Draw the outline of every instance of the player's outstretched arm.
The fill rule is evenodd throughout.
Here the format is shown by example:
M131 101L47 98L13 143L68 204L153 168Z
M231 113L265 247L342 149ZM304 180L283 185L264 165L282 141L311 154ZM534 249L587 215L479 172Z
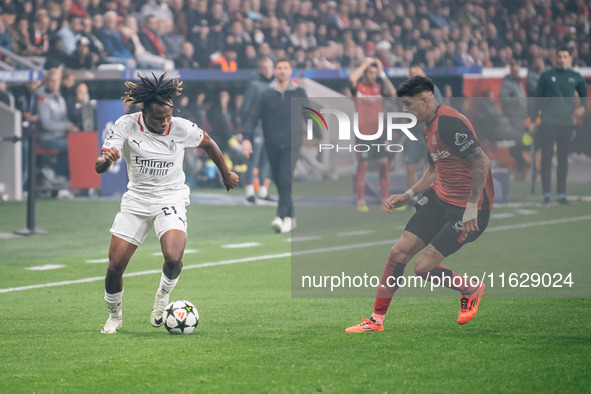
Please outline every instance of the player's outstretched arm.
M370 66L371 64L375 62L375 58L366 57L368 58L365 58L361 65L350 74L349 79L351 86L355 86L363 74L366 68Z
M239 180L238 175L231 171L228 167L224 159L223 154L215 142L209 136L205 131L204 134L204 139L199 147L205 150L210 159L215 163L220 172L222 176L223 182L227 190L228 191L236 186Z
M429 163L425 172L422 177L418 180L416 184L411 187L408 191L402 194L391 195L384 205L388 212L391 213L393 209L397 208L404 205L413 197L423 192L436 180L436 176L435 169L433 164Z
M394 98L397 96L396 89L388 77L385 73L383 67L383 65L380 60L376 58L376 64L378 65L378 69L379 75L384 85L383 94L384 96Z
M100 156L96 159L95 168L96 172L100 174L106 172L114 162L120 159L120 154L117 148L112 147L107 150L102 151Z
M466 235L479 230L477 223L478 208L477 208L488 174L490 166L490 160L483 151L481 147L476 147L467 157L472 163L472 184L471 191L463 218L463 224L462 231L464 235Z

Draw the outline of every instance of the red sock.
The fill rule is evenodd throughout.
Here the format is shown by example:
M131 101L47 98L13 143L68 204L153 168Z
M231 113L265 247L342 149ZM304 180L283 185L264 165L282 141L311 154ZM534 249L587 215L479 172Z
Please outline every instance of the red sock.
M404 275L404 270L407 264L396 262L389 257L387 263L380 281L380 284L377 291L374 303L374 313L380 315L385 315L388 309L394 294L398 288L397 284L397 278Z
M357 201L364 201L365 193L365 176L368 169L369 163L366 161L359 161L358 163L357 172L355 180L355 189L357 196Z
M390 183L388 167L388 163L379 163L379 183L381 190L382 197L382 201L387 200L390 195Z
M440 265L429 272L422 272L415 269L415 273L427 280L432 281L432 278L437 277L435 280L445 287L459 291L463 294L469 294L476 289L470 285L469 280L467 280L448 267L443 265Z

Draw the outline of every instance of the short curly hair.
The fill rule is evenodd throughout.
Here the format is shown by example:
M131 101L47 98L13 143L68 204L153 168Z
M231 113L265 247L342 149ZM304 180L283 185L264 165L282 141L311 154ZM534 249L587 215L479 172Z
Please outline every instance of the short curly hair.
M434 87L433 83L429 78L421 76L415 76L404 81L399 87L397 93L398 97L408 96L409 97L413 97L423 92L434 92Z

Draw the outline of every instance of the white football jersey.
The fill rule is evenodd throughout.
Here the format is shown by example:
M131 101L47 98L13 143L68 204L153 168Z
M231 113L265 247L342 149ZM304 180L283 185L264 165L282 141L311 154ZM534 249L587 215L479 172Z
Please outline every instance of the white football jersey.
M183 201L189 203L189 188L185 183L185 175L183 171L184 149L199 147L204 138L204 131L193 123L183 118L173 117L167 130L162 134L151 133L145 125L141 112L121 116L112 126L103 144L102 151L113 147L117 148L127 163L127 170L129 179L127 196L139 202L149 204L167 203L173 201Z

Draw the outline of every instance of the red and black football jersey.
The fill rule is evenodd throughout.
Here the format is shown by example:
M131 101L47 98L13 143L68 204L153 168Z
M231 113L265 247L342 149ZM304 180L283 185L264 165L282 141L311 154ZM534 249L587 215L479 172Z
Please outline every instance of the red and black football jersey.
M375 82L369 86L360 81L358 81L356 85L352 87L352 93L355 98L355 105L359 118L359 131L364 135L374 135L379 128L379 113L382 112L382 94L383 88L382 84Z
M434 165L437 178L432 187L436 192L440 199L450 204L461 207L465 207L471 192L472 182L472 162L467 158L470 153L480 145L470 121L462 114L456 110L444 105L439 105L435 118L424 126L423 133L428 146L429 163ZM490 168L477 209L486 210L492 210L494 194L492 174Z

